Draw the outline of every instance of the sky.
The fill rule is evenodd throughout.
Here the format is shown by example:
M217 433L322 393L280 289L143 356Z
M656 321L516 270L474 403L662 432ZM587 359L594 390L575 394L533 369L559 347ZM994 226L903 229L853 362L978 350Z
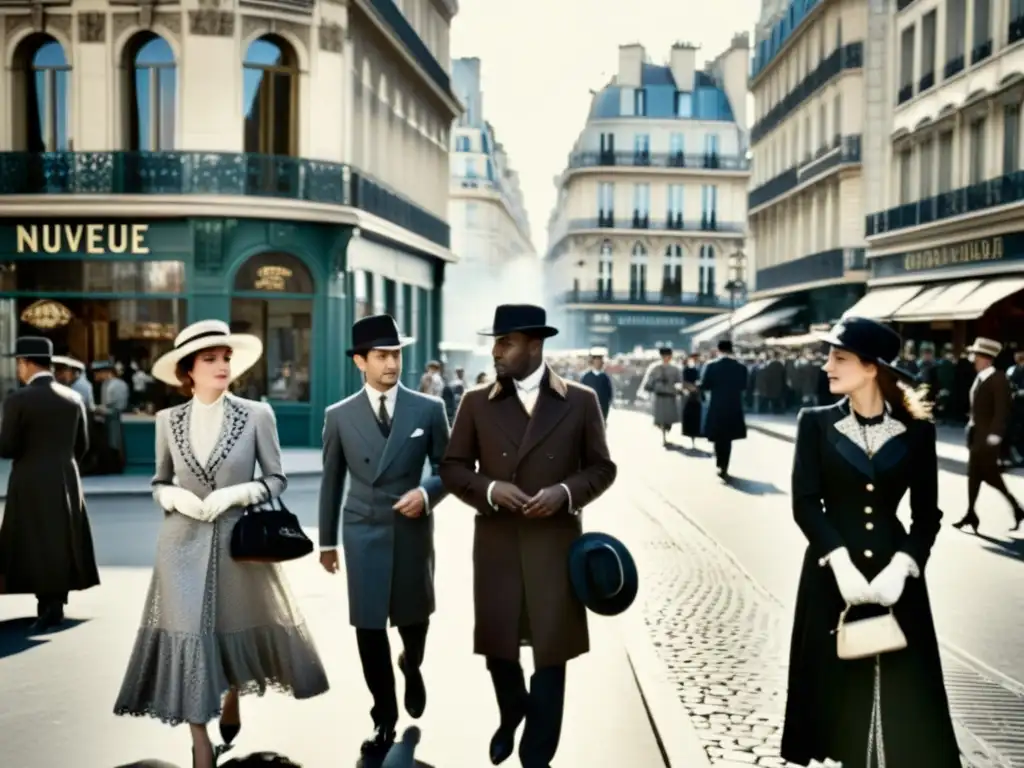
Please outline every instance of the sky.
M555 200L554 178L564 169L569 151L584 126L591 99L590 91L602 88L617 70L619 44L641 43L653 63L666 63L673 42L687 42L700 46L697 58L699 67L723 51L737 32L752 31L762 7L759 0L528 0L459 0L460 6L451 28L451 57L480 57L483 86L483 116L493 124L497 140L504 144L513 168L519 172L535 248L541 253L546 245L546 225Z

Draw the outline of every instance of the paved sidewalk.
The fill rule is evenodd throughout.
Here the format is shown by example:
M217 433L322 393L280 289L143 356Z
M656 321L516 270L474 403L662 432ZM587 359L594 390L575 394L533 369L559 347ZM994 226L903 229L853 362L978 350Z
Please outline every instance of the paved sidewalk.
M148 496L151 492L151 474L137 474L89 476L81 478L86 496ZM322 471L321 449L303 448L287 448L282 450L282 463L285 474L290 477L319 476ZM11 460L0 460L0 501L6 498L7 488L11 465Z

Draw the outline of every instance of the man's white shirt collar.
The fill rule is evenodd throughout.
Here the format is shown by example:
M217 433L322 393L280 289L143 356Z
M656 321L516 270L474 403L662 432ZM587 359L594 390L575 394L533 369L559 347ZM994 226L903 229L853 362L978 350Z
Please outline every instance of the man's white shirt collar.
M517 390L524 393L528 393L538 389L544 376L546 369L546 363L542 363L535 371L523 379L515 382Z
M995 373L996 369L994 365L992 365L984 369L977 374L977 380L979 384L983 382L988 378Z
M396 385L385 392L376 389L368 384L364 384L364 390L370 401L375 414L379 408L381 395L385 395L385 407L389 415L393 415L395 405L397 397L398 386Z

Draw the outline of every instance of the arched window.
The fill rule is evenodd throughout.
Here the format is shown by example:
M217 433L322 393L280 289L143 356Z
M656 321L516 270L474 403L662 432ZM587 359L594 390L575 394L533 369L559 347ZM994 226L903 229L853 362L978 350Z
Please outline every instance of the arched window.
M175 149L176 97L176 67L173 52L165 39L149 31L136 34L126 47L124 65L126 74L128 101L126 112L127 116L127 149L131 151L169 151Z
M608 239L601 243L598 264L598 299L611 300L613 293L613 279L614 257L612 244Z
M701 245L699 253L699 294L704 297L714 297L716 292L715 281L715 250L713 246L709 245Z
M662 300L678 301L681 297L682 291L683 256L681 245L675 244L666 247L664 258L662 285Z
M250 153L277 155L297 155L298 67L294 49L285 41L277 36L267 35L252 42L247 49L243 66L245 152Z
M236 273L231 310L231 323L233 331L257 335L264 343L264 353L259 363L240 379L234 388L236 394L253 399L264 397L273 400L308 402L310 398L311 364L311 337L313 310L314 279L303 262L292 254L277 252L267 252L251 257Z
M630 299L641 301L646 300L646 292L648 257L647 251L642 243L637 242L633 247L630 259Z
M49 35L40 33L31 35L22 42L15 56L14 104L18 105L13 112L22 118L15 121L14 147L35 153L73 150L70 132L70 104L71 70L61 44Z

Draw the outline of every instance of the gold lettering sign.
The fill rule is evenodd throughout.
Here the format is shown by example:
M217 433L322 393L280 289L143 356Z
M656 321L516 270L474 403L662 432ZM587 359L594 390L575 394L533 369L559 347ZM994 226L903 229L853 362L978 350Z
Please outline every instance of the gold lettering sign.
M292 271L288 268L277 266L263 266L258 269L254 286L256 290L276 291L280 292L285 290L287 280L292 277Z
M42 225L16 225L17 253L40 253L55 254L65 252L95 255L116 254L147 255L151 252L145 241L149 225L145 224L46 224Z
M920 271L955 265L997 260L1004 258L1005 254L1003 236L988 237L945 246L908 253L904 255L904 270L909 271Z

